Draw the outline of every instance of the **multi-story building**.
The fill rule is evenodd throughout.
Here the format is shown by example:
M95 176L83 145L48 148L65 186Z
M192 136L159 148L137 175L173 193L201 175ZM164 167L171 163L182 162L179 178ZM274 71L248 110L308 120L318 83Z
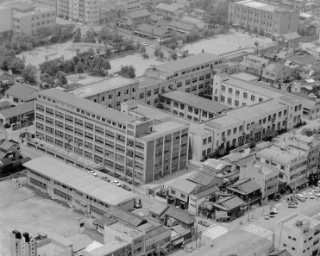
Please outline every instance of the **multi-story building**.
M275 228L274 248L277 250L285 250L289 252L293 256L306 256L315 255L319 254L320 248L320 221L310 217L298 213L294 213L289 216L277 222Z
M188 124L174 120L166 120L158 121L144 117L138 118L93 102L56 89L49 89L39 93L35 104L36 136L41 139L65 151L72 152L78 156L103 166L110 174L138 184L146 183L186 168L188 163Z
M174 61L169 62L146 69L144 76L139 78L139 101L150 105L157 106L159 93L163 93L174 90L181 90L186 92L190 92L196 95L202 96L203 95L207 95L211 98L211 80L214 73L214 67L223 63L224 61L223 57L208 53L202 53Z
M11 251L10 255L15 256L36 256L37 254L37 244L34 238L33 238L26 232L22 234L19 231L15 230L10 234L10 247Z
M271 35L278 36L290 32L297 32L299 23L299 10L291 10L287 8L256 1L250 0L245 0L232 3L229 6L229 22L252 31L256 33L263 33L267 35Z
M125 12L129 12L137 10L141 8L141 0L124 0L125 10Z
M174 114L185 119L191 120L195 122L200 123L204 122L220 115L224 112L232 108L217 102L212 102L211 100L205 99L195 95L181 91L174 91L168 92L160 95L160 100L159 107Z
M10 8L4 6L0 6L0 15L1 19L0 28L0 40L5 39L9 39L12 35L12 13L10 9Z
M256 182L261 188L262 196L262 200L268 201L266 200L273 198L274 198L276 194L278 191L279 171L278 169L273 167L274 166L266 165L255 161L247 164L247 165L240 168L240 174L239 178L240 180L248 178L250 178Z
M102 80L95 83L89 84L71 89L70 93L79 97L87 99L105 106L119 110L121 109L121 103L130 100L134 99L138 99L139 85L137 80L130 79L119 76L117 77Z
M249 56L245 56L243 62L240 63L240 69L248 73L250 73L257 76L261 76L262 74L263 68L267 66L269 62L267 59L253 55L247 55Z
M261 150L256 153L256 159L264 164L271 165L279 170L279 181L289 186L292 190L296 190L305 185L308 181L308 154L303 150L296 148L292 147L282 148L273 144L271 147L265 148Z
M57 9L57 0L32 0L33 3L37 6L41 6L46 7L52 9L56 11Z
M50 27L56 24L56 14L55 10L44 7L36 7L32 5L25 2L9 2L4 5L11 9L12 15L12 26L13 36L17 35L17 36L22 34L27 35L37 35L37 29Z
M99 24L99 1L97 0L57 0L57 17L69 19L76 22L81 22L85 24L92 25Z

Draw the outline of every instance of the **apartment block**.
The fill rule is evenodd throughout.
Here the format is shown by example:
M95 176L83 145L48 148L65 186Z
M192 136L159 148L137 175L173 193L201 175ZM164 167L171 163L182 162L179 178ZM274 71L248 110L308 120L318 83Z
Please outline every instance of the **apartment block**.
M290 32L297 32L299 23L299 10L291 10L288 8L278 6L256 1L248 0L231 3L229 6L229 15L228 19L230 23L243 27L257 33L263 33L270 36L278 36Z
M119 76L115 77L106 79L100 81L71 89L69 92L79 97L87 99L105 106L119 110L121 109L121 103L129 100L133 100L138 99L139 85L137 80L130 79Z
M256 153L256 159L261 162L265 164L273 166L279 170L279 181L289 186L292 190L296 190L305 185L308 181L308 155L305 151L297 149L292 147L282 148L275 145L270 146L261 150Z
M14 230L10 235L10 255L13 256L36 256L37 254L37 244L35 240L26 232L22 234L22 233L16 230Z
M76 22L81 22L85 24L92 25L99 24L99 1L97 0L57 0L57 17L69 19Z
M214 72L214 67L223 63L224 61L223 57L208 53L202 53L174 61L169 62L146 69L144 76L139 78L139 101L150 105L157 106L158 102L158 94L174 90L179 90L201 96L207 95L207 96L211 97L211 85Z
M22 34L27 35L36 35L39 28L46 28L52 26L56 24L56 15L55 10L44 7L36 7L32 5L25 2L9 2L4 5L11 10L12 14L12 26L13 36Z
M188 125L174 120L166 120L158 121L144 117L138 118L93 102L56 89L50 89L39 93L35 104L36 136L41 139L67 152L72 152L78 156L100 165L110 174L136 184L143 184L186 168L188 163Z
M277 222L275 228L275 232L274 245L275 249L280 250L285 250L289 252L293 256L306 256L315 255L319 254L320 248L320 221L308 216L297 213L294 213L289 216Z
M249 162L246 166L242 166L240 169L240 174L239 178L240 180L248 178L250 178L256 182L261 188L262 198L262 200L266 201L269 199L275 198L276 194L278 191L279 174L279 170L278 169L273 167L274 166L267 165L254 161L253 162Z
M194 121L194 122L201 123L219 116L224 112L231 109L231 108L223 104L206 99L200 97L192 94L181 91L175 90L177 91L172 91L160 95L160 102L158 107L166 111L168 111L182 118Z

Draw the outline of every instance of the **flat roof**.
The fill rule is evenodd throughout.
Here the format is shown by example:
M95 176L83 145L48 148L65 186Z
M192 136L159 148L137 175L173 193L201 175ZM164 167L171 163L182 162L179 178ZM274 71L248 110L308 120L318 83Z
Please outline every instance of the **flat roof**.
M242 72L241 73L237 73L232 75L232 77L236 77L235 78L247 81L253 81L258 80L258 77L254 75L248 73Z
M179 90L175 90L175 91L168 92L160 95L162 96L185 104L197 108L213 113L219 113L224 111L225 110L231 109L229 106L210 100L188 93Z
M26 168L50 178L68 186L86 194L101 201L111 205L117 206L124 202L130 201L137 197L134 193L130 192L111 184L104 181L99 178L95 177L88 173L76 168L72 165L63 163L64 162L48 156L43 156L45 157L36 158L29 161L23 164Z
M109 241L108 243L101 246L95 249L90 251L90 255L94 256L98 256L107 255L124 247L129 245L129 243L124 241L121 241L120 239L118 240Z
M136 80L126 78L119 76L111 78L107 79L106 79L93 83L78 87L75 88L70 91L69 92L75 95L83 98L95 95L101 93L106 92L137 83L139 82Z
M168 133L168 132L172 132L176 130L180 130L188 127L188 125L184 123L179 122L172 120L168 120L155 125L152 127L152 131L151 133L141 137L138 139L146 140L153 137Z
M16 106L14 107L7 108L3 110L0 111L0 114L6 118L10 118L16 116L28 113L34 111L34 101L30 101Z
M281 11L286 11L286 9L278 6L264 3L250 0L244 0L246 1L237 2L237 4L245 6L251 8L258 9L270 12Z
M299 227L296 225L297 221L302 221L306 226L304 227L312 228L312 229L320 225L320 221L314 218L304 215L300 213L295 213L283 219L278 222L278 223L282 223L283 226L291 228L300 229L301 229L302 232L303 227Z
M169 186L170 188L178 190L181 192L186 193L187 195L192 193L199 185L191 181L181 178L176 178Z
M163 64L157 66L158 69L161 69L170 72L175 72L186 69L201 65L210 62L221 60L223 59L223 57L213 54L204 52L199 54L194 55L184 58L173 61L170 61Z
M299 156L297 155L281 149L280 147L276 146L272 146L268 148L265 148L257 152L256 154L262 156L269 158L271 158L280 162L286 163L290 163L291 162L299 159Z
M113 120L120 123L124 123L132 121L136 119L136 118L124 113L108 107L102 105L86 99L81 98L70 93L64 92L58 89L52 88L44 91L40 91L39 94L56 100L83 110L87 111L105 118Z

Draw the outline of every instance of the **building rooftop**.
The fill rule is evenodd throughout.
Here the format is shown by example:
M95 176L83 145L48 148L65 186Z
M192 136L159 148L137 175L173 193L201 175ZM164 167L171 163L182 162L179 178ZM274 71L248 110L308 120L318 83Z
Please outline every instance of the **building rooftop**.
M106 203L110 205L118 205L136 198L135 194L113 185L91 175L76 168L72 165L63 163L64 162L48 156L43 156L45 157L36 158L29 161L23 164L27 168L40 174L57 181L83 193L87 194L92 197L96 199Z
M172 120L168 120L152 126L152 132L139 138L140 139L144 140L148 140L168 133L168 134L173 132L174 131L180 130L188 127L188 125L184 123Z
M152 14L146 9L141 9L133 11L127 13L126 15L133 19L142 17L146 16L150 16Z
M233 196L235 195L227 197L221 199L212 205L223 210L228 211L236 208L239 207L243 206L245 203L242 199L237 196Z
M24 100L30 98L31 96L34 97L34 93L38 91L38 89L30 87L31 86L19 84L13 84L9 89L5 91L5 95L6 94L10 95L16 98L18 98Z
M192 193L192 192L196 190L196 189L199 185L195 183L182 178L178 178L176 179L168 186L172 189L177 190L184 193L188 195Z
M82 110L87 111L105 118L124 124L131 121L135 120L135 118L122 112L104 106L100 104L95 103L89 100L81 98L72 94L53 88L39 92L39 94L61 102L67 105L71 105Z
M33 112L34 110L34 103L33 101L29 101L29 102L24 103L16 106L14 107L7 108L3 110L0 111L0 113L3 117L8 118L14 117L20 115L22 115L26 113Z
M280 147L271 145L273 146L271 146L263 149L257 152L257 156L261 156L267 158L267 159L271 159L272 157L272 160L285 164L288 164L299 160L299 157L301 160L302 155L301 157L297 155L282 149Z
M217 55L204 52L206 53L202 53L194 55L184 58L173 61L170 61L165 63L158 66L156 67L159 69L174 73L183 70L197 66L204 64L213 62L218 61L223 59L224 58Z
M187 30L185 31L190 31L197 26L194 24L189 23L181 21L173 20L168 24L170 25L167 25L176 29Z
M221 187L223 184L223 180L220 178L206 172L198 171L192 175L188 177L188 180L196 184L198 184L201 186L214 186ZM197 191L196 189L195 191Z
M243 72L239 72L241 73L238 73L231 75L232 77L243 80L248 81L253 81L258 80L258 77L248 73Z
M281 223L282 223L283 227L286 227L292 229L299 229L303 232L304 228L309 228L313 229L320 226L320 221L308 216L299 213L295 213L281 220L276 224ZM297 222L302 222L302 226L297 226Z
M129 245L129 243L124 241L116 240L112 240L114 241L109 241L108 243L101 246L95 249L90 251L89 253L87 252L83 255L86 256L103 256L111 254L119 249L120 249Z
M165 212L169 207L167 204L158 203L158 201L156 204L151 206L149 209L149 211L156 214L160 216L164 214Z
M108 208L106 212L111 215L115 217L119 220L129 224L135 227L137 227L147 222L147 220L139 216L128 211L123 210L117 207L112 206Z
M161 37L164 36L169 33L168 30L163 29L152 25L143 23L144 24L140 24L135 30L145 32L143 33L151 34L155 36Z
M179 4L171 3L173 4L160 3L154 8L159 9L160 9L170 12L177 12L180 8L181 10L183 6Z
M290 32L282 35L284 39L284 40L288 40L288 41L300 38L302 37L296 32Z
M142 76L137 78L139 82L139 87L140 89L151 86L159 84L163 82L161 79L159 79L147 76Z
M34 7L33 5L26 2L18 1L11 1L13 2L9 2L3 3L4 6L9 7L15 10L23 12L30 12L34 10L35 9L35 5Z
M93 242L87 235L83 234L76 234L67 238L73 243L73 245L72 247L74 252L77 252L84 249Z
M227 110L231 109L230 107L223 104L194 95L190 93L183 92L183 91L176 90L174 91L168 92L160 95L171 100L183 103L187 105L207 111L211 113L220 113Z
M281 7L264 3L250 0L244 0L246 1L237 2L237 4L248 7L249 8L257 9L262 10L268 12L276 12L274 11L281 12L286 11L286 9Z
M101 81L74 88L70 91L69 92L77 96L84 98L95 95L101 93L106 92L124 87L130 85L138 83L138 81L136 80L126 78L119 76L111 78L102 80Z
M151 238L167 231L168 230L170 229L162 225L158 225L160 226L151 229L147 231L146 232L146 239L150 239Z
M238 181L232 185L227 188L230 190L232 190L245 195L249 194L253 192L261 189L261 187L253 180L249 179L243 179Z
M144 232L137 228L129 224L123 222L119 222L119 221L114 223L107 227L119 233L120 233L123 238L127 238L128 239L127 241L131 239L143 236ZM125 240L127 239L122 239Z
M179 208L174 207L170 207L165 214L166 215L184 223L188 224L192 224L196 222L196 219L194 215L192 215L186 211L183 210Z

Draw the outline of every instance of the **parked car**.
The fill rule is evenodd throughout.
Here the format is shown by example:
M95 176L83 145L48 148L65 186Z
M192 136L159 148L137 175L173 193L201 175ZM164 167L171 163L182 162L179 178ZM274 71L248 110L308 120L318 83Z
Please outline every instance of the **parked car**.
M304 196L300 194L296 194L295 196L299 201L303 202L307 201L306 200Z
M149 45L145 42L142 42L142 45L147 46Z
M275 214L279 213L278 212L277 208L273 207L270 211L270 213Z
M123 183L122 188L128 191L131 191L131 189L128 185L124 184Z
M308 195L309 199L315 199L315 195L311 192L308 192Z
M200 221L199 219L198 224L205 227L210 227L210 224L208 222L201 220Z
M111 183L115 185L120 187L121 185L121 183L120 182L116 180L112 180Z
M264 212L263 215L264 219L268 220L270 217L269 213L268 212Z
M101 179L105 181L110 182L110 180L106 177L101 177Z
M288 206L288 208L297 208L297 204L293 203L289 203Z
M300 194L306 198L304 199L308 199L308 193L304 192Z
M313 194L318 197L320 197L320 191L314 190L313 189Z
M94 172L91 174L95 177L97 177L98 176L96 172Z

